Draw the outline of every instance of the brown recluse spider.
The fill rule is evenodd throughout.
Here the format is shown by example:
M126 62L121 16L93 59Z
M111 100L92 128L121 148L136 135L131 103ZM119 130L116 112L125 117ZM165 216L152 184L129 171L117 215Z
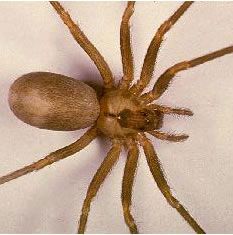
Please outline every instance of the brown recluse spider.
M139 155L139 145L143 149L149 169L158 187L170 206L174 208L192 228L196 233L204 233L204 230L183 204L173 193L163 171L157 154L150 139L154 138L174 142L180 142L187 139L189 135L169 133L159 130L164 124L164 116L173 114L185 116L192 116L193 112L187 108L171 107L155 103L165 92L176 75L184 71L226 55L233 53L233 45L192 58L176 63L159 75L152 89L145 92L152 78L159 50L165 35L179 20L194 2L185 2L158 28L148 48L143 64L140 78L133 84L134 74L133 57L130 34L130 21L134 11L135 2L128 2L123 15L120 30L120 40L123 70L123 77L117 85L113 74L103 56L87 38L84 33L74 22L68 13L59 2L51 2L52 6L69 29L74 38L90 57L98 69L103 79L103 95L98 99L93 89L83 83L68 77L53 73L37 72L26 74L17 79L10 88L9 99L10 108L19 119L33 126L44 129L64 131L76 130L90 127L81 138L69 145L49 154L44 158L34 163L0 177L0 185L32 172L39 170L60 160L75 154L91 143L98 135L105 136L112 141L112 145L90 184L83 205L78 227L78 233L84 233L92 201L106 177L116 163L123 148L127 150L127 155L122 184L122 193L121 197L124 219L131 233L139 233L137 225L131 211L132 188Z

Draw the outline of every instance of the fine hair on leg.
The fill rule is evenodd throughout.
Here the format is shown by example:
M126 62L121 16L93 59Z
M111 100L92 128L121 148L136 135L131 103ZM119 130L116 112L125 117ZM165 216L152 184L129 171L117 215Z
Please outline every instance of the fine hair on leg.
M102 163L95 174L88 188L85 200L84 201L82 208L82 210L79 222L78 233L82 234L85 232L88 216L90 209L90 207L92 200L96 195L101 185L117 161L119 157L121 150L121 145L119 142L115 142Z
M200 65L204 63L215 59L222 56L233 53L233 46L229 46L229 47L224 48L205 55L191 60L189 61L184 61L176 64L169 68L159 77L151 91L142 95L141 98L145 101L143 102L147 104L161 97L162 94L166 91L169 86L170 83L176 74L181 71Z
M192 1L188 1L183 3L172 16L167 19L159 28L155 34L147 50L146 56L145 56L140 78L137 82L137 83L132 86L130 90L133 93L137 95L141 94L143 90L144 90L151 80L153 75L155 65L160 46L163 40L164 36L185 12L191 5L193 3Z
M158 187L166 199L169 204L179 212L179 213L185 220L194 230L197 233L203 234L205 232L189 213L173 195L162 170L160 164L158 157L153 146L149 140L148 140L144 134L140 134L142 135L138 135L138 139L140 143L140 144L143 148L149 168Z
M20 169L1 177L0 178L0 184L3 184L7 182L32 172L37 171L60 160L70 156L76 153L84 148L93 140L97 137L97 127L93 127L90 129L82 136L76 141L75 142L56 151L51 153L44 158L38 161Z
M189 136L185 134L172 134L166 133L156 130L152 131L149 131L147 132L158 139L163 140L164 140L172 142L181 142L186 140Z
M108 65L103 57L97 49L89 40L83 32L79 27L71 18L68 12L64 10L64 9L60 3L56 1L51 1L50 3L56 11L64 23L69 28L70 32L76 41L83 49L88 55L95 64L99 71L103 80L105 89L106 88L112 88L114 85L114 81L112 73Z
M163 113L164 114L175 114L180 115L193 116L193 112L191 110L184 108L174 108L166 106L155 104L151 104L147 106L150 109L157 110Z
M138 160L139 152L138 145L133 141L129 141L127 144L128 151L128 155L127 157L125 166L123 179L122 184L122 192L121 197L123 209L124 217L126 223L131 233L134 234L138 233L138 230L133 217L130 211L130 209L132 202L132 194L133 184L135 176Z
M127 5L122 18L120 29L120 45L122 61L123 71L123 76L120 82L119 87L121 89L128 89L130 85L134 78L134 73L133 56L131 47L130 28L129 21L132 15L133 15L135 2L134 2L129 1Z

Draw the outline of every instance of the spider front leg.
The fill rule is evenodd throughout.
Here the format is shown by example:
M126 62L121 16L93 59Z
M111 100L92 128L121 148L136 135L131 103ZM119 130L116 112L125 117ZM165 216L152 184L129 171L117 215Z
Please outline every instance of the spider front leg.
M178 200L172 195L171 190L166 180L162 170L160 164L159 160L153 146L149 140L147 139L145 135L138 135L138 139L144 150L146 157L148 165L153 176L155 181L156 181L158 187L170 205L178 211L179 213L187 222L194 230L196 233L200 233L201 234L205 233L203 229L198 224L194 219Z
M152 40L148 48L144 61L140 77L136 84L131 87L130 91L135 94L141 94L142 92L146 87L149 83L153 75L153 73L159 49L163 40L164 36L178 20L185 12L191 5L194 2L190 1L188 2L184 2L172 16L170 17L160 26Z
M108 65L101 54L100 53L96 48L89 40L79 27L71 18L68 12L64 10L64 9L60 3L55 1L50 1L51 4L58 14L64 23L69 28L70 32L79 45L81 46L95 64L99 71L103 79L105 88L111 88L114 86L114 82L112 73Z
M0 184L3 184L7 182L27 174L33 172L33 171L37 171L60 160L72 155L76 153L84 148L93 140L97 137L97 127L93 127L87 131L82 137L75 142L54 152L51 153L44 158L32 164L13 172L1 177L0 178Z
M145 104L151 103L152 102L160 97L167 89L170 83L176 74L181 71L186 70L212 60L216 59L216 58L224 56L224 55L233 53L233 46L230 46L216 51L197 58L193 59L189 61L185 61L178 63L174 65L168 69L159 77L151 91L142 95L141 97L143 100Z
M130 85L133 80L134 76L133 57L131 48L130 29L129 21L134 11L134 8L135 2L128 2L127 6L124 12L121 23L120 32L120 44L122 61L123 71L123 77L121 81L120 80L119 88L122 89L128 89Z
M138 230L133 217L130 211L132 197L132 193L133 183L137 166L138 158L139 154L139 150L137 144L133 141L127 142L127 146L129 150L128 154L124 171L124 173L122 185L122 195L121 195L123 210L124 214L124 218L127 225L128 226L131 233L134 234L138 233Z
M96 195L101 185L105 179L108 174L111 170L118 159L121 151L121 145L118 141L114 142L112 147L110 151L108 153L101 165L94 176L88 188L88 189L85 200L84 201L82 209L82 213L79 222L78 233L82 234L85 232L87 220L90 209L90 207L92 200Z
M178 142L185 141L189 136L185 134L182 134L178 135L166 133L156 130L152 131L148 131L148 133L157 138L161 140L165 140L173 142Z
M164 114L173 114L189 116L193 116L193 112L191 110L183 108L173 108L161 105L153 104L151 104L147 106L148 108L153 110L157 110L163 113Z

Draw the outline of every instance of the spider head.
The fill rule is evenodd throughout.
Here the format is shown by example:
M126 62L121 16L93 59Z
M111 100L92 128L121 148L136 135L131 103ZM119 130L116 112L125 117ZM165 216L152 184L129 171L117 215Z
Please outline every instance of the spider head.
M111 138L124 138L128 136L132 136L140 132L148 131L161 128L162 122L162 114L158 111L150 110L146 108L141 103L138 98L134 95L127 91L118 90L114 90L106 93L103 97L100 102L100 113L99 117L97 121L97 126L102 133Z

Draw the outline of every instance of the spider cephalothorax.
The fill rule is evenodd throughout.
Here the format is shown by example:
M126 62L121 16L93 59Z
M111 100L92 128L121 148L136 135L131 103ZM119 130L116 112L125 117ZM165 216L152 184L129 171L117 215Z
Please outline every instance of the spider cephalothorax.
M162 114L156 110L153 110L148 108L140 102L140 100L133 94L127 91L116 89L108 92L104 95L100 101L100 105L101 109L99 117L97 121L97 126L102 133L109 137L114 138L125 139L129 137L135 137L139 132L150 131L157 129L161 126L160 124L162 120Z
M125 221L129 228L131 233L137 233L138 229L130 210L133 184L139 153L139 144L143 147L148 165L158 187L168 202L187 222L198 234L205 232L189 213L173 195L162 170L158 157L152 144L145 134L150 134L159 139L176 142L183 141L189 137L185 134L175 135L159 131L163 124L164 115L171 114L192 116L194 114L189 109L173 108L155 104L154 101L160 98L167 89L174 76L179 72L188 69L233 52L233 45L191 60L178 63L167 69L157 80L152 90L146 93L142 93L152 78L157 55L165 34L177 21L191 5L193 2L186 2L181 5L176 12L161 25L155 34L147 50L139 80L132 85L134 77L133 58L131 47L129 22L134 10L134 2L128 3L122 18L120 30L120 41L123 70L123 76L120 83L116 85L110 68L100 53L73 21L70 16L58 2L51 2L51 4L66 25L77 42L86 52L96 65L103 79L104 85L103 95L98 100L94 90L83 83L59 74L40 72L27 74L17 79L11 87L9 94L9 103L12 110L19 119L31 125L41 128L55 130L75 130L93 125L79 140L50 154L44 158L34 163L0 178L0 184L10 181L33 171L41 169L53 163L76 153L85 147L100 134L104 135L112 141L112 147L90 183L83 205L82 212L79 222L78 232L84 234L92 200L96 195L102 183L118 159L124 145L128 151L122 184L122 203Z

